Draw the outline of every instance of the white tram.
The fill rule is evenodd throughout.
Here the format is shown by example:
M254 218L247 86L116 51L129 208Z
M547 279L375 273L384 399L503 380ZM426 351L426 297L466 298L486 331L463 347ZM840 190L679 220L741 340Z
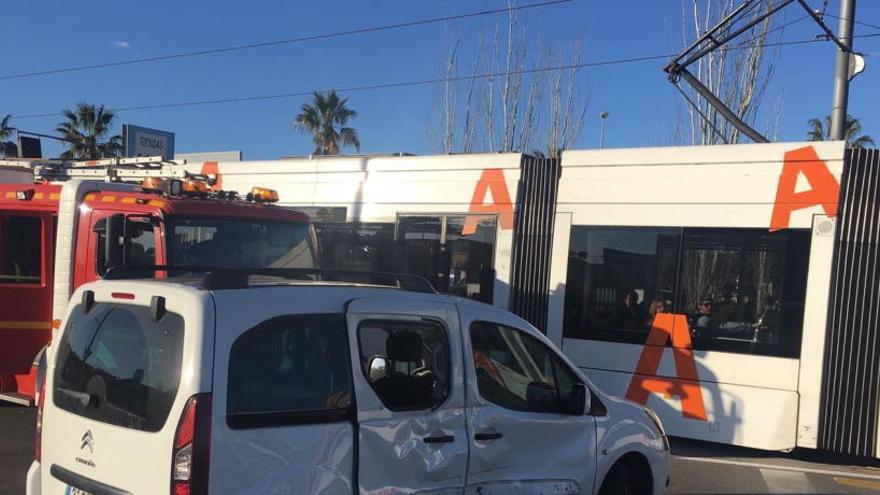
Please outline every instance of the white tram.
M672 435L773 450L809 447L877 458L880 392L880 152L846 149L841 142L566 151L559 161L514 153L423 156L370 156L312 157L264 161L191 164L189 170L215 175L224 189L244 191L257 184L269 184L279 192L281 204L309 212L316 224L321 261L325 267L420 273L439 290L492 303L516 312L547 333L601 388L652 407Z

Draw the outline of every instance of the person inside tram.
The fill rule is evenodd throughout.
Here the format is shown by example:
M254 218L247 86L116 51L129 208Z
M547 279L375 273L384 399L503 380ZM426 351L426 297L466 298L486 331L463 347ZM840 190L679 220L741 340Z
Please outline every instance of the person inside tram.
M737 312L740 321L745 322L754 322L756 319L756 310L755 306L756 300L754 288L746 287L742 292L739 298Z
M649 312L648 317L647 326L652 326L657 314L670 312L671 310L666 300L660 297L656 297L658 298L654 298L649 307Z
M692 325L695 336L705 336L714 332L718 328L718 324L713 312L713 302L711 298L707 297L702 297L697 305L697 313L694 315Z
M719 322L723 323L735 321L739 321L738 308L738 295L736 289L736 283L729 281L723 284L721 300L715 305L714 310Z
M631 290L625 293L622 304L617 308L615 325L619 328L628 329L636 329L641 328L644 321L644 317L643 310L638 300L638 295L635 290Z

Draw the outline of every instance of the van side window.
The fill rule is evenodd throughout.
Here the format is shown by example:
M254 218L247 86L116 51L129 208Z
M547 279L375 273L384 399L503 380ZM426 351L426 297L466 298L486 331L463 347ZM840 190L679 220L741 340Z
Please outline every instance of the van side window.
M538 340L521 331L501 325L485 322L475 322L471 325L470 334L476 375L480 396L490 402L508 409L525 411L566 414L568 401L574 398L575 387L580 381L552 350Z
M350 365L345 322L341 314L299 314L280 316L267 320L248 330L236 339L231 348L229 360L227 410L227 424L232 428L250 428L319 422L341 421L350 417L352 403Z
M40 217L0 215L0 284L37 284L41 283L42 231L42 223Z
M161 430L166 421L177 394L181 374L184 321L180 315L168 312L157 323L151 316L149 307L130 305L99 303L86 314L79 306L72 311L65 331L58 345L53 400L59 408L84 417L122 427L153 432Z
M360 358L364 374L374 390L386 407L394 411L415 410L425 410L441 405L449 397L451 379L449 343L444 329L440 324L429 322L407 322L365 321L359 328L359 340Z

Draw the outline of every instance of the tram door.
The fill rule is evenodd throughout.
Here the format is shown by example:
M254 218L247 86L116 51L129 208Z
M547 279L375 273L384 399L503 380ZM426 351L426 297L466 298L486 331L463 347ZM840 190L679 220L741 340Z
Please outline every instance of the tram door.
M496 215L434 215L402 214L398 217L395 233L399 267L397 271L421 275L428 279L439 292L448 293L486 302L491 304L495 276L494 267L494 257L497 220Z

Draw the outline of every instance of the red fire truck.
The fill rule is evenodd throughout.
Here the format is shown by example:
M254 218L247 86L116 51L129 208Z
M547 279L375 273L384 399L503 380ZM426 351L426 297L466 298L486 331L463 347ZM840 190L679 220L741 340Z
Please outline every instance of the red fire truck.
M33 405L37 391L37 366L48 343L61 324L59 319L71 293L79 285L105 276L112 271L164 266L187 267L259 268L264 267L314 268L316 259L314 234L307 215L270 204L278 200L274 190L256 187L245 195L219 190L213 177L188 173L181 162L162 162L157 159L138 158L82 162L46 161L0 161L0 400Z

